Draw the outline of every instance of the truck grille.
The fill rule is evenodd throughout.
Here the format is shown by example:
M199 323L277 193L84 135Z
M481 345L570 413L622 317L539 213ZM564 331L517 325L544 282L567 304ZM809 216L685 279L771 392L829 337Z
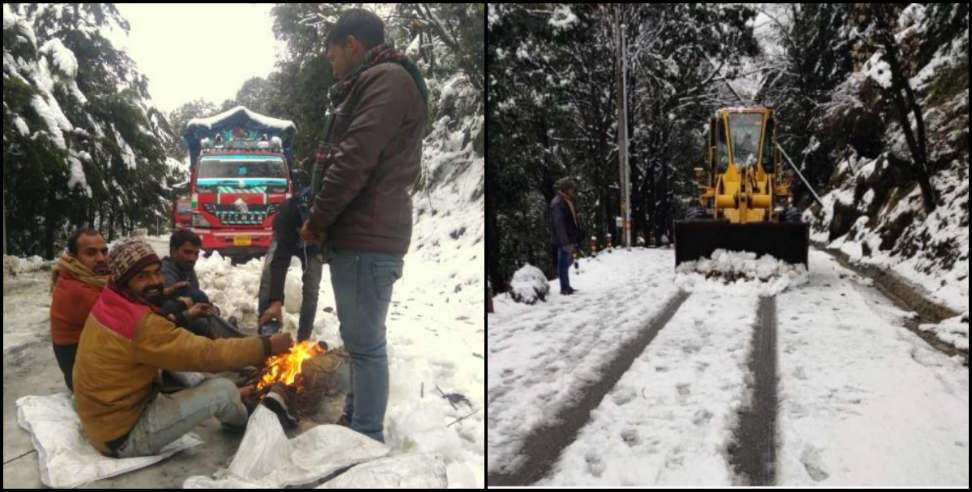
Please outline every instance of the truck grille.
M277 205L273 204L247 205L248 212L242 212L234 205L217 205L210 203L203 203L204 210L216 216L223 225L261 225L267 216L276 212Z

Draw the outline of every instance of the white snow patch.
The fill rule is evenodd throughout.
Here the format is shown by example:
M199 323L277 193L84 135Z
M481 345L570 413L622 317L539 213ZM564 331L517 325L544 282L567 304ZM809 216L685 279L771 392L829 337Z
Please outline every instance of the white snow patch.
M295 124L289 120L278 119L258 114L242 106L236 106L236 107L208 118L195 118L190 120L186 125L198 125L210 128L214 125L219 123L224 119L233 114L241 110L245 112L248 118L253 120L262 125L275 128L282 131L291 127L296 128Z
M31 97L31 106L44 121L47 125L48 133L55 144L62 149L66 149L65 141L58 123L58 117L54 110L50 107L41 95L36 94Z
M796 287L808 283L808 272L803 264L793 265L768 255L758 257L755 253L716 249L710 258L684 262L677 266L675 284L683 290L690 291L703 290L728 291L748 293L758 292L760 296L773 296L792 286Z
M135 155L132 149L115 127L114 124L111 124L111 129L114 134L115 140L121 151L121 157L125 165L130 169L134 169L136 165L136 160Z
M516 271L513 276L510 284L511 288L511 292L523 302L527 304L533 304L539 298L545 298L549 290L549 285L542 271L530 264L526 264Z
M420 36L416 35L415 37L405 50L405 54L408 56L413 57L417 55L419 51L420 43Z
M14 116L13 122L19 133L23 136L29 135L29 129L25 121L19 116Z
M565 5L559 5L552 13L549 23L552 26L559 29L565 29L569 27L577 21L577 17L574 15L569 6Z
M967 310L965 313L945 320L937 324L932 323L928 324L920 324L919 329L933 332L937 338L962 350L968 350L969 322L969 314Z
M72 154L68 156L68 160L70 167L70 176L68 182L68 188L71 189L76 185L80 185L83 189L88 197L92 197L92 191L90 187L87 183L81 162L77 156L72 153Z
M71 79L76 78L78 67L78 63L72 51L65 47L58 38L52 38L42 45L39 52L49 54L54 62L54 66L64 75Z
M891 86L891 72L889 64L885 61L881 59L882 54L878 51L863 65L862 72L879 84L883 88L888 90Z

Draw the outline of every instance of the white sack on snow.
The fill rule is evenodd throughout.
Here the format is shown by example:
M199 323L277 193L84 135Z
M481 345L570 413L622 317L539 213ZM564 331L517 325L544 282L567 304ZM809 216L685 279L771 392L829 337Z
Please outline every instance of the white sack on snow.
M367 489L382 488L447 488L446 468L442 458L436 455L429 455L421 453L413 453L404 455L383 458L359 465L317 487L319 489L342 488L363 488Z
M276 414L260 404L250 417L245 434L228 469L215 474L216 478L201 476L191 476L184 481L183 488L274 488L311 483L349 466L386 456L391 450L388 446L345 427L337 425L320 425L312 428L292 439L287 438Z
M18 424L31 434L32 443L37 450L41 481L48 487L64 488L79 487L91 482L119 475L152 465L182 450L202 444L201 440L192 433L187 434L163 448L158 455L119 459L104 456L86 440L82 434L80 420L68 393L59 393L51 395L27 395L16 400Z

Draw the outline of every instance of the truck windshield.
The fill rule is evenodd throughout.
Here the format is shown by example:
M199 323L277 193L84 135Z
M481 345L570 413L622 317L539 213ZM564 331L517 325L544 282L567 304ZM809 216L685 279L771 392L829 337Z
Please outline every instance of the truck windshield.
M737 167L747 167L757 164L763 115L752 113L731 113L729 117L733 162Z
M209 157L201 160L197 178L227 178L231 179L248 178L287 178L286 172L282 158L267 157L242 159L228 157Z

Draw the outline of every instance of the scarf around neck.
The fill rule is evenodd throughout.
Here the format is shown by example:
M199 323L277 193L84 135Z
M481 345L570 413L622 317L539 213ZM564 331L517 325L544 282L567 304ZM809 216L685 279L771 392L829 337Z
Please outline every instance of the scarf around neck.
M404 54L396 50L392 44L384 43L376 46L367 51L361 63L342 79L333 85L329 91L329 98L333 107L337 107L346 97L362 72L379 64L390 62L399 64L410 73L426 105L428 101L428 90L423 77L417 66Z
M97 275L77 259L68 253L64 253L59 259L57 263L52 270L52 276L50 289L52 293L56 284L59 274L62 270L67 272L76 279L84 283L92 286L100 290L104 288L108 280L108 275Z
M556 192L561 198L567 204L571 214L573 220L575 225L579 227L576 216L573 203L571 199L564 193L560 191Z
M345 99L350 92L362 72L381 63L398 63L409 73L417 87L423 99L427 115L428 97L428 89L424 79L418 67L404 54L396 50L392 43L382 43L368 50L365 54L361 63L342 79L330 87L328 94L331 105L319 145L318 158L313 171L311 185L311 194L316 196L320 189L325 167L321 162L327 160L326 156L331 155L329 150L321 150L330 148L330 136L334 121L334 111Z

